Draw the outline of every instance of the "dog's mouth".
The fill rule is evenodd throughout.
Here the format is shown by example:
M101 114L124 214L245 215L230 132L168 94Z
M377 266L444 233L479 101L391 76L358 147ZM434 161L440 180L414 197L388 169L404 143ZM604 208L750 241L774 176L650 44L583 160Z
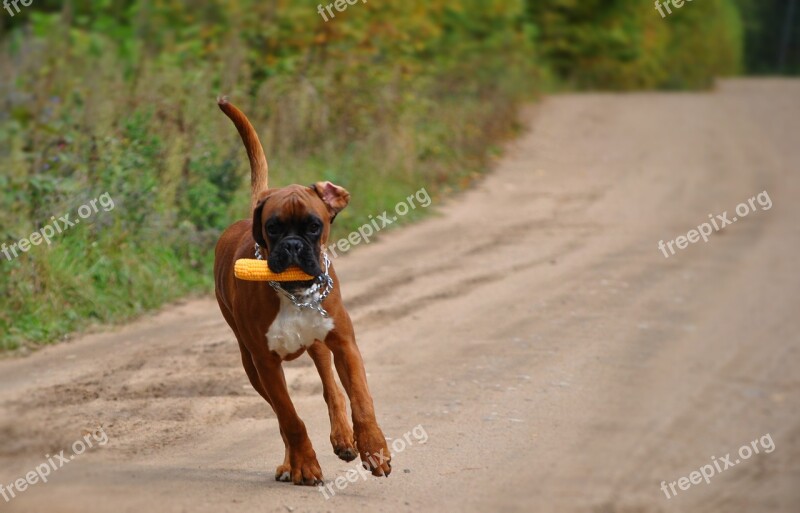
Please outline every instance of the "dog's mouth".
M305 241L297 237L293 237L282 240L269 255L268 262L270 270L276 273L281 273L293 266L297 266L305 273L316 278L324 274L320 261L319 255L316 255L314 249ZM309 281L295 282L286 282L287 285L297 283L301 285L306 284L313 283L313 279Z
M303 296L316 293L318 295L323 288L331 286L331 280L327 273L330 264L327 256L322 254L321 247L313 245L306 240L295 236L291 236L279 241L266 259L271 271L281 273L292 267L297 267L314 279L309 280L280 282L281 289L295 296Z
M281 282L280 284L283 289L290 293L295 294L301 294L309 290L313 287L317 280L310 280L306 281Z

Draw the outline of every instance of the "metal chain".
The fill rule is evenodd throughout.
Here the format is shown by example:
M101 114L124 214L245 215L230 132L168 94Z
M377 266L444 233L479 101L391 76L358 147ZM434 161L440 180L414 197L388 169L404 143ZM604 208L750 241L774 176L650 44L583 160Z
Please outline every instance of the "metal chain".
M282 287L279 282L273 281L268 282L271 287L278 293L290 300L294 306L300 309L307 309L316 310L323 318L328 318L329 314L322 306L322 304L332 291L335 283L329 274L330 262L327 253L323 249L323 258L325 269L324 273L316 278L314 285L302 294L300 298L289 292ZM257 242L255 245L255 255L257 260L263 260L260 246ZM320 293L320 288L324 286L324 288ZM305 298L310 298L304 302Z

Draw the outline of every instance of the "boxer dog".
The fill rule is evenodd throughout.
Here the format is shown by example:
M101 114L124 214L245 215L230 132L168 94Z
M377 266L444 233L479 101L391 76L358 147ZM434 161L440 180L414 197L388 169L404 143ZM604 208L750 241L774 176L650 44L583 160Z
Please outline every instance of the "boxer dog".
M285 448L284 460L275 473L276 480L302 485L322 484L323 475L303 421L299 418L288 392L281 362L293 360L308 351L320 375L331 424L330 440L335 454L347 462L359 456L364 466L376 476L388 476L391 471L391 459L384 435L378 425L361 355L356 343L351 320L343 304L336 274L325 253L332 221L349 202L350 195L345 189L329 182L319 182L310 186L292 185L277 189L268 189L268 164L257 133L245 115L224 97L218 100L219 107L234 123L242 139L250 161L252 193L251 200L252 220L242 220L229 227L222 235L216 248L214 269L216 298L222 313L237 338L244 368L253 387L272 407L277 417ZM271 270L279 274L294 264L316 279L307 282L275 283L242 281L234 277L234 261L254 257L267 260ZM347 419L345 399L335 381L330 354L349 399L352 412L352 429Z

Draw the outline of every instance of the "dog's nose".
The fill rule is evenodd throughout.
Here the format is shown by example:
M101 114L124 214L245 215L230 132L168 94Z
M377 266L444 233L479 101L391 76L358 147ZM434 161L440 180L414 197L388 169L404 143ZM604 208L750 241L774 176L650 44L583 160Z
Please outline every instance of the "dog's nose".
M291 255L296 256L300 254L303 249L303 245L301 241L295 240L288 240L285 245L287 252Z

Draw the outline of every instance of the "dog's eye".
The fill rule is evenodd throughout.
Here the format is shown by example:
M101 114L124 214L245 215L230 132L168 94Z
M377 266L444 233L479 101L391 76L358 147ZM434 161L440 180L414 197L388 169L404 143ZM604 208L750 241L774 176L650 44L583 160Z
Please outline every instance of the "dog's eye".
M271 224L266 227L266 231L268 236L272 237L276 237L280 235L281 231L279 226L275 224Z
M322 226L320 223L316 222L311 224L310 224L307 231L309 235L317 235L321 232Z

